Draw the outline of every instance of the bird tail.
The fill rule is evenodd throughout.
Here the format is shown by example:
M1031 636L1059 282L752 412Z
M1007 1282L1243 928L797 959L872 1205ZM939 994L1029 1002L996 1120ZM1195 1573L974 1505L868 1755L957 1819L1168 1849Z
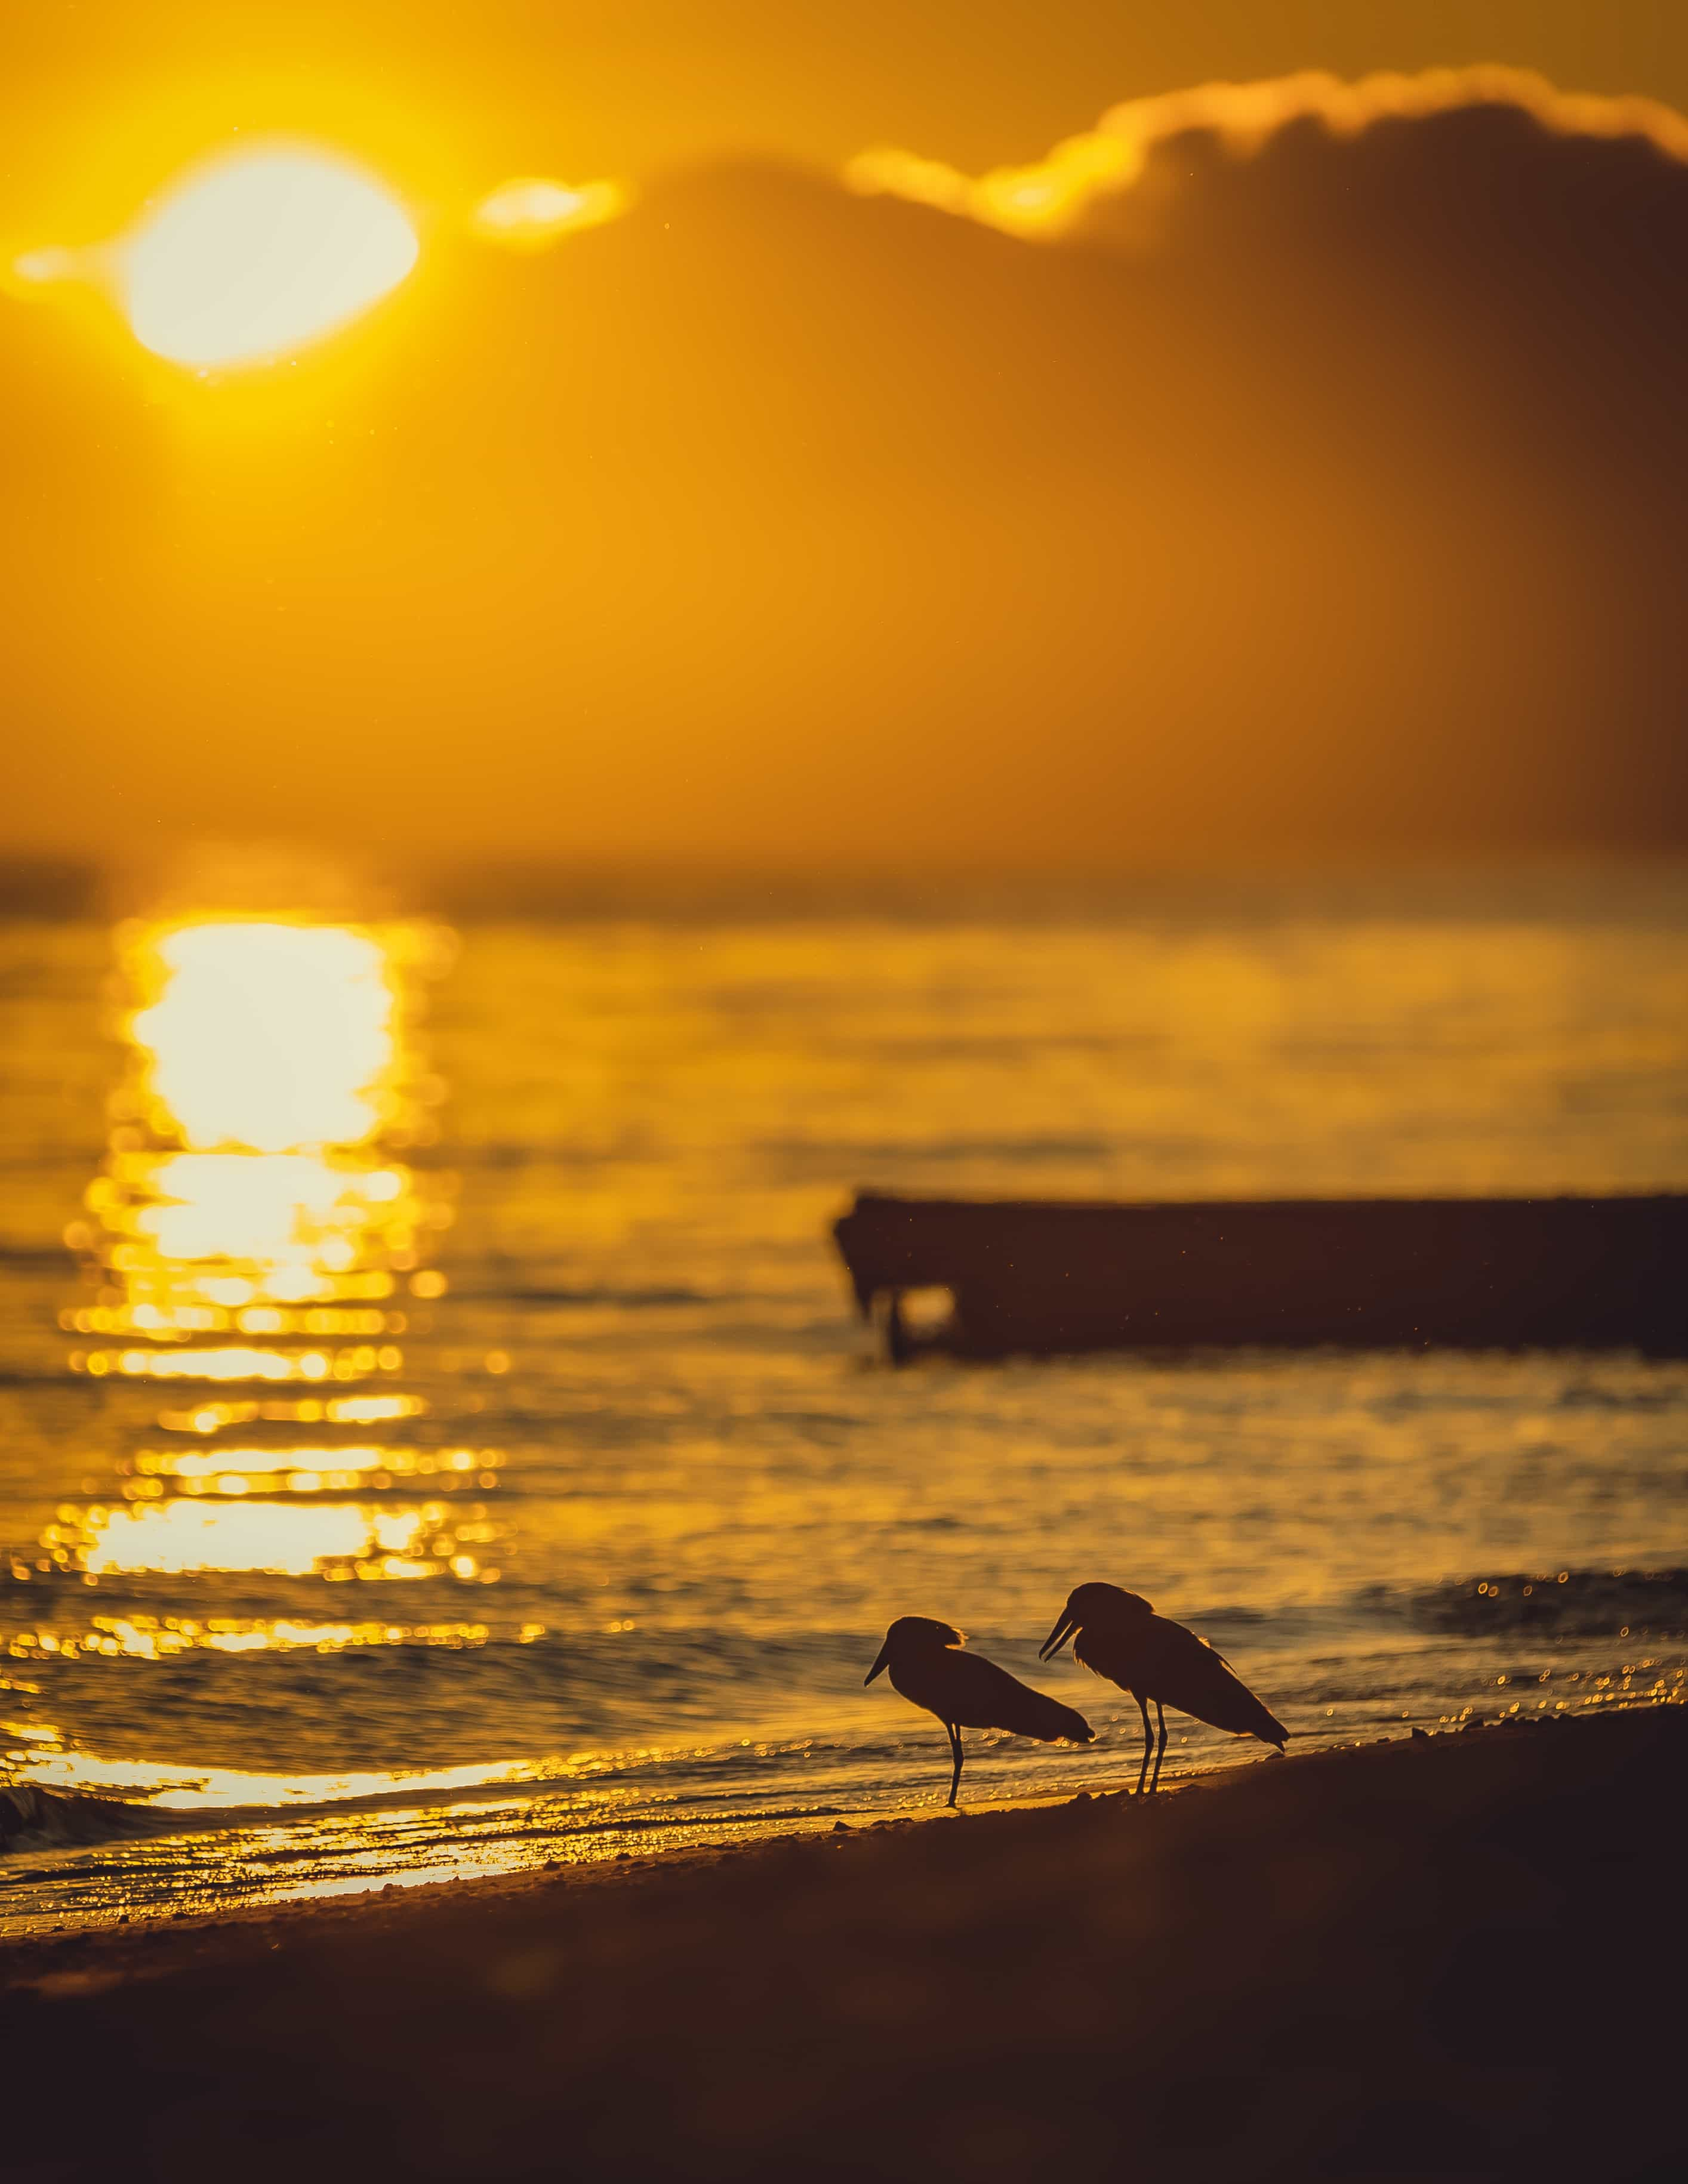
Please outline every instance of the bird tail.
M1075 1742L1087 1743L1096 1741L1096 1733L1082 1715L1070 1708L1062 1707L1060 1710L1065 1718L1066 1726L1062 1733L1068 1740Z
M1064 1739L1076 1743L1089 1743L1095 1740L1095 1732L1077 1711L1042 1693L1035 1694L1042 1702L1036 1713L1037 1725L1022 1731L1048 1742Z
M1250 1725L1252 1734L1282 1752L1290 1733L1270 1712L1263 1704L1255 1701L1259 1718Z
M1225 1689L1210 1694L1217 1702L1210 1711L1205 1708L1195 1709L1199 1718L1237 1735L1253 1736L1282 1751L1290 1733L1235 1674L1223 1657L1215 1654L1223 1671Z
M1095 1735L1084 1718L1071 1708L999 1669L993 1670L987 1691L978 1694L988 1708L982 1718L1007 1730L1043 1741L1069 1741L1082 1743L1093 1742Z

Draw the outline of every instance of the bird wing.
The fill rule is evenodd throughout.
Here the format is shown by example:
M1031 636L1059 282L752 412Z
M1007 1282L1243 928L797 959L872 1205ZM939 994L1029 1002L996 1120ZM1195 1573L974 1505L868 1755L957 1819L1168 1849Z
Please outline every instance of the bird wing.
M1074 1658L1093 1674L1112 1681L1128 1691L1137 1690L1141 1674L1146 1672L1150 1655L1142 1631L1126 1634L1111 1629L1082 1628L1074 1641Z
M1024 1683L984 1657L957 1651L944 1655L946 1678L956 1711L949 1718L964 1726L998 1728L1048 1742L1065 1738L1079 1743L1093 1741L1094 1733L1081 1714L1070 1708Z
M1198 1635L1182 1625L1157 1615L1146 1632L1141 1687L1145 1694L1211 1725L1236 1734L1252 1735L1281 1748L1289 1733L1241 1680L1221 1656Z

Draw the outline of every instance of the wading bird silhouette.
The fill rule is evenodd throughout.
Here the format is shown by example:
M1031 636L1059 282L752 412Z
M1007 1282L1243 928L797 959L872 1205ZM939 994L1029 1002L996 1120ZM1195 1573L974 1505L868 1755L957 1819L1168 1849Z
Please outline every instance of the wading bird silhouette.
M1252 1735L1282 1750L1288 1733L1206 1641L1177 1622L1160 1617L1144 1598L1107 1583L1087 1583L1074 1589L1038 1657L1048 1660L1071 1635L1075 1658L1094 1673L1113 1680L1137 1698L1143 1715L1144 1748L1137 1793L1142 1796L1149 1772L1151 1741L1154 1742L1154 1774L1148 1790L1157 1789L1166 1741L1164 1703L1207 1724L1238 1735ZM1149 1700L1155 1702L1159 1740L1151 1739Z
M982 1656L963 1652L964 1634L941 1620L907 1615L892 1622L864 1685L888 1669L892 1686L909 1702L932 1713L947 1729L954 1763L948 1806L955 1807L963 1764L962 1727L998 1728L1041 1741L1093 1741L1095 1733L1076 1711L1026 1685Z

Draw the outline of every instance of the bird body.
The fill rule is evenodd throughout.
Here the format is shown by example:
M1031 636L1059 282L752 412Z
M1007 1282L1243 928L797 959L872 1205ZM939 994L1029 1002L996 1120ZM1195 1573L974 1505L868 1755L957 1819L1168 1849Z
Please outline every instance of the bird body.
M1187 1627L1152 1613L1137 1629L1125 1631L1081 1630L1074 1639L1074 1657L1087 1668L1129 1691L1173 1707L1210 1725L1238 1735L1251 1735L1280 1747L1288 1734L1237 1675L1221 1654Z
M1151 1791L1157 1786L1165 1741L1164 1705L1170 1704L1205 1724L1235 1734L1253 1736L1282 1750L1289 1733L1237 1675L1221 1654L1187 1627L1156 1614L1145 1598L1111 1585L1093 1583L1076 1588L1039 1656L1047 1659L1071 1635L1075 1658L1093 1672L1115 1682L1137 1698L1143 1718L1145 1747L1138 1787L1142 1792L1149 1758L1149 1701L1155 1702L1159 1730Z
M947 1729L954 1765L949 1804L956 1804L962 1768L961 1728L999 1728L1043 1741L1093 1742L1094 1733L1077 1711L1029 1686L982 1656L964 1652L964 1637L952 1626L932 1618L904 1616L892 1624L865 1683L885 1670L897 1693L935 1715Z

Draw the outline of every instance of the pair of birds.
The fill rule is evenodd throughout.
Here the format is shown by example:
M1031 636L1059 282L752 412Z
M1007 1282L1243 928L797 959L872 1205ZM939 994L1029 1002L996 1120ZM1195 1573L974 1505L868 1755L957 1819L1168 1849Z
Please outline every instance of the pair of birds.
M1076 1659L1136 1696L1142 1713L1144 1743L1137 1794L1157 1789L1166 1741L1165 1704L1232 1734L1251 1735L1282 1750L1288 1733L1211 1646L1185 1626L1155 1614L1146 1599L1108 1583L1088 1583L1075 1588L1038 1655L1049 1660L1071 1639ZM962 1728L996 1728L1045 1741L1093 1742L1096 1734L1078 1712L1031 1687L981 1656L963 1652L964 1634L936 1619L909 1615L893 1621L864 1683L870 1684L884 1670L900 1695L934 1714L947 1729L954 1765L948 1806L956 1806L963 1764ZM1150 1735L1149 1701L1155 1705L1159 1739ZM1149 1780L1152 1741L1154 1772Z

